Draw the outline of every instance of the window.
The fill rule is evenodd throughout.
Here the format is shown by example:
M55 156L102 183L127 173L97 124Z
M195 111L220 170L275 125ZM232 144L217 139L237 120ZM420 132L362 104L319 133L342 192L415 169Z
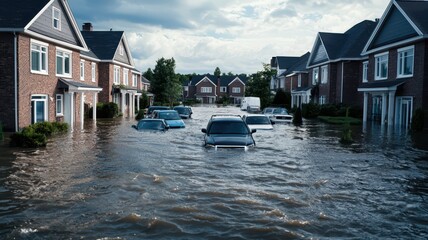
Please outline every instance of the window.
M57 94L56 97L56 116L63 116L63 95L61 94Z
M239 87L233 87L232 89L232 93L240 93L241 92L241 88Z
M40 95L36 94L38 95L32 95L31 98L31 116L32 124L39 122L44 122L48 120L48 100L47 102L48 96L46 95Z
M318 77L319 73L319 68L315 68L313 69L312 80L312 85L317 85L319 80L319 75Z
M84 81L85 73L85 62L86 61L82 60L80 62L80 80Z
M298 74L298 87L301 87L302 83L302 77L301 79L302 75L300 74Z
M48 53L47 55L48 46L47 44L32 40L31 43L31 72L34 73L40 73L47 74L48 72Z
M133 74L132 77L132 85L133 87L137 87L138 79L138 75L137 74Z
M54 7L53 6L52 17L52 25L54 29L61 30L61 11L58 9Z
M220 92L224 93L227 92L227 87L220 87Z
M362 81L365 82L369 81L368 80L368 61L364 61L366 62L363 62L363 77Z
M124 54L124 48L121 44L119 47L119 53L122 57Z
M320 96L319 99L319 104L322 105L326 104L326 96Z
M116 85L120 84L120 67L116 66L114 68L114 84L118 84Z
M91 76L92 82L96 82L96 63L92 63L91 66Z
M401 48L403 49L398 49L398 56L397 65L398 63L397 70L397 77L409 77L413 76L414 60L414 46L410 46L412 47Z
M201 93L212 93L212 87L201 87Z
M68 51L59 49L56 53L56 66L57 72L56 70L57 75L69 77L71 77L71 62L72 64L71 57L71 51Z
M128 69L123 69L123 82L125 86L126 84L126 87L129 83L128 75L129 71Z
M321 69L321 82L322 84L326 84L328 81L328 66L322 66Z
M387 78L388 76L388 53L385 54L375 55L375 80L383 80Z

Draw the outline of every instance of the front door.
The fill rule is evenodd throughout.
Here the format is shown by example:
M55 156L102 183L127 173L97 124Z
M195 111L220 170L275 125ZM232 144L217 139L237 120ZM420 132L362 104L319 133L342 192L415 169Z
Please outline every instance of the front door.
M407 129L410 127L412 117L413 105L413 101L412 97L399 97L398 99L397 97L396 110L396 121L398 125L403 127Z
M45 95L33 95L31 98L31 108L32 106L31 116L32 124L39 122L42 122L47 121L48 116L47 111L47 96Z

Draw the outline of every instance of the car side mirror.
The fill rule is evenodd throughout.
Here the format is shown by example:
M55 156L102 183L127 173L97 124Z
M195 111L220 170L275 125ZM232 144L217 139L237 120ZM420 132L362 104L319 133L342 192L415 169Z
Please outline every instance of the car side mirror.
M256 133L257 131L257 129L253 129L252 128L251 133Z
M132 125L132 128L137 129L137 126L136 125Z
M204 127L202 130L201 128L201 132L206 133L207 133L207 131Z

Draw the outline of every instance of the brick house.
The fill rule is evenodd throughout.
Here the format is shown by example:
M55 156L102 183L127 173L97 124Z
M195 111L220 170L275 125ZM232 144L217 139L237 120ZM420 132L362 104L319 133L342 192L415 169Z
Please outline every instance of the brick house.
M51 121L64 121L70 124L71 129L78 125L83 128L85 111L90 106L96 105L98 93L102 90L98 85L96 67L98 63L97 58L92 58L80 53L89 51L76 23L69 6L67 0L46 0L42 1L22 0L20 1L7 1L3 3L4 7L0 11L0 62L0 121L3 125L5 131L18 131L22 128L36 122ZM81 72L82 68L91 70L95 65L95 71L89 71ZM92 117L96 119L95 110Z
M204 75L195 75L188 81L183 84L183 97L189 99L195 99L199 100L203 103L208 104L213 104L222 97L227 97L231 100L233 104L240 104L241 100L245 95L245 89L247 78L246 76L231 76L223 75L219 77L209 74Z
M141 80L141 72L136 69L124 31L94 31L91 23L85 23L81 32L90 50L100 59L99 68L99 86L103 88L99 98L99 102L113 102L118 104L120 112L126 117L131 117L135 116L135 112L139 110L139 99L142 94L143 84Z
M299 60L285 72L283 74L285 77L285 91L291 93L291 107L302 107L302 103L303 104L309 103L311 95L311 87L309 87L308 78L308 71L306 67L308 60L310 56L310 51L299 57Z
M311 101L320 104L338 104L355 105L362 107L362 100L357 91L358 85L361 79L361 70L362 63L368 58L365 56L361 56L361 52L364 46L377 24L377 22L366 20L355 25L344 33L330 33L322 32L318 33L311 52L307 65L309 80L309 86L312 87Z
M289 69L299 61L299 57L293 56L276 56L271 58L271 68L272 70L276 70L276 76L271 77L270 85L270 89L272 93L276 93L277 89L281 89L285 90L285 76L283 73L287 72Z
M361 53L367 58L361 68L362 76L358 90L363 97L363 121L370 119L378 121L383 125L398 126L409 129L414 110L419 108L424 110L426 116L428 116L428 25L427 17L428 9L428 1L399 1L393 0L388 5L376 28ZM428 126L428 118L425 116L425 126Z

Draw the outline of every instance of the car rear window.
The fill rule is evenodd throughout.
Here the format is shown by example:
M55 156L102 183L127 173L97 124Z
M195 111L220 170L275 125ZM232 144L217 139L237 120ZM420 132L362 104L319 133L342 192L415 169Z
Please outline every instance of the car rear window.
M247 128L244 122L236 122L224 121L220 121L218 122L213 122L210 127L209 132L209 134L247 134L249 133Z
M246 123L249 124L270 124L270 120L266 117L260 116L250 116L246 118Z

